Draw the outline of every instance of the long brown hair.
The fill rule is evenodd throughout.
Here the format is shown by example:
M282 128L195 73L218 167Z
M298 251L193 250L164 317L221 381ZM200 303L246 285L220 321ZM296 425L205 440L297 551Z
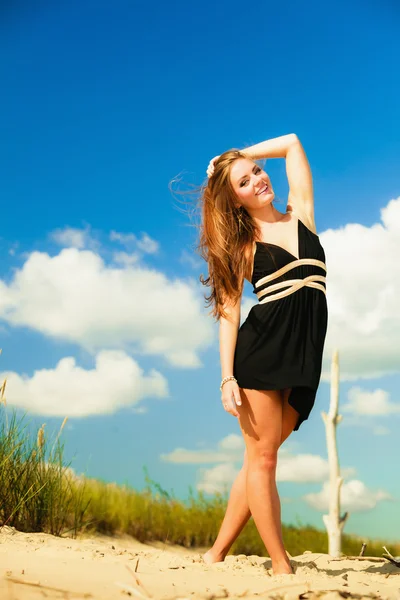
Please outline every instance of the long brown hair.
M238 205L238 199L231 184L230 175L232 165L237 159L250 157L239 150L230 150L225 152L215 161L214 171L202 193L202 216L199 234L199 243L195 250L207 261L209 275L206 279L200 274L200 280L203 285L210 286L211 294L205 296L206 306L212 306L211 314L218 320L227 315L223 308L225 303L235 304L239 300L242 293L245 278L251 277L251 270L254 240L259 233L259 229L255 222L244 208Z

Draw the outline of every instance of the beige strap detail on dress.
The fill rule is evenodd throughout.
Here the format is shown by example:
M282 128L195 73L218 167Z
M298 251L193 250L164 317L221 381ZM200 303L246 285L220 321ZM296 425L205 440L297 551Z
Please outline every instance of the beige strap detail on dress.
M326 282L326 278L322 275L311 275L301 279L296 279L288 280L269 286L265 289L256 293L260 304L280 299L293 293L305 286L314 288L326 293L325 286L321 284ZM327 272L325 263L316 259L299 259L289 263L274 273L262 278L256 282L254 287L257 288L266 283L279 277L295 267L303 265L310 265L319 267ZM267 297L261 300L262 297L282 288L288 288Z
M316 266L321 268L326 271L327 271L325 263L316 259L307 259L305 258L292 261L277 271L269 275L262 278L255 283L256 288L285 274L290 270L299 266L308 265Z

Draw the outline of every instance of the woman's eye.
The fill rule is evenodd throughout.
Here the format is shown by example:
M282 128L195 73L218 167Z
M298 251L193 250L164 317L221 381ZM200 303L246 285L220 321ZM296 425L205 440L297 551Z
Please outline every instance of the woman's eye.
M260 171L261 173L261 168L259 167L258 167L255 172L257 175Z
M240 187L243 187L247 182L247 180L245 180L240 183Z

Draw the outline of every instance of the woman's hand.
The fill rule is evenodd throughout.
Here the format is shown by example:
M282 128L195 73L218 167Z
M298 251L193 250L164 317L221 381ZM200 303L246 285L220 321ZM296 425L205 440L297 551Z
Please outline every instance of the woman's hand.
M218 156L214 157L210 162L207 169L207 175L209 179L212 175L213 175L215 166L215 161L219 158L219 154Z
M221 397L222 403L225 411L231 414L236 417L240 417L236 407L242 405L241 400L239 387L237 383L233 380L229 380L223 385Z

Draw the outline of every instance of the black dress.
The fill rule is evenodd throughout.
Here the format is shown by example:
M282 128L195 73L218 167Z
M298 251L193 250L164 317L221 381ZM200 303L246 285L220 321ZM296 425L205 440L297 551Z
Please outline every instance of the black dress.
M239 329L234 358L234 374L240 388L262 390L278 390L290 388L289 404L300 414L294 430L298 430L302 422L307 419L313 407L321 373L322 357L328 318L325 290L325 253L317 235L298 220L298 251L299 259L288 251L272 243L256 242L252 280L253 292L258 295L259 303L252 307L246 319Z

